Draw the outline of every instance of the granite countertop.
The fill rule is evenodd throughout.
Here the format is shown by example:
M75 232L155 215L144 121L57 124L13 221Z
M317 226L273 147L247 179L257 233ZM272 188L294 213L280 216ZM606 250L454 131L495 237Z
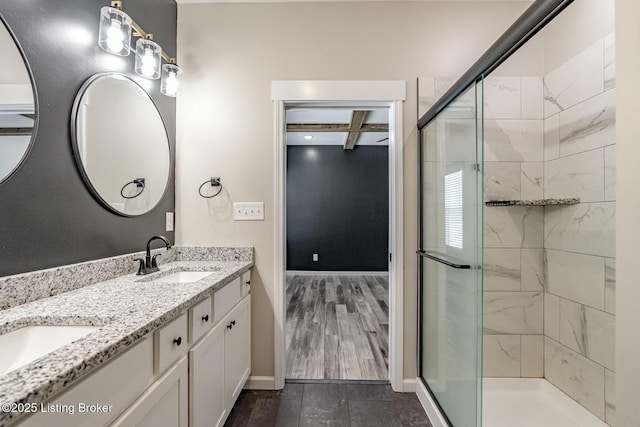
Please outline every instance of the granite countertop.
M143 277L130 274L43 299L0 311L0 334L25 326L40 325L92 325L101 327L84 337L0 377L0 405L10 403L41 403L48 400L71 383L96 369L160 326L166 323L188 308L232 281L253 266L253 261L176 261L159 266L162 270ZM173 272L184 271L213 271L214 273L195 283L164 283L153 281ZM0 411L0 427L6 426L23 414Z
M555 199L549 198L547 199L517 200L491 200L485 201L485 206L549 206L572 205L580 203L580 198L557 198Z

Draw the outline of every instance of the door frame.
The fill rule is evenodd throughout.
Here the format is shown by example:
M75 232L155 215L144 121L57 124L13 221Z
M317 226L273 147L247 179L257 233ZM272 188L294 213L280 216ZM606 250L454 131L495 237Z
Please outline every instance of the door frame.
M333 102L338 103L343 102L353 104L373 103L390 108L389 133L389 179L390 207L389 214L390 222L389 247L391 258L389 265L389 377L393 391L413 391L413 381L406 384L403 380L404 332L403 227L403 103L406 98L406 81L273 81L271 85L271 93L274 106L275 141L274 196L274 336L274 370L275 390L284 388L286 359L285 338L285 325L286 217L285 195L286 187L286 170L285 109L288 104Z

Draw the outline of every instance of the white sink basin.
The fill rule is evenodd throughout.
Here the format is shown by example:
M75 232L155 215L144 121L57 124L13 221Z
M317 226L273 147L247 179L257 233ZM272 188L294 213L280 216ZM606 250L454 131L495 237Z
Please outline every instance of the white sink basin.
M96 326L28 326L0 335L0 375L17 369L40 357L45 355L100 328Z
M193 283L198 281L214 273L210 271L179 271L160 278L156 280L157 282L168 283Z

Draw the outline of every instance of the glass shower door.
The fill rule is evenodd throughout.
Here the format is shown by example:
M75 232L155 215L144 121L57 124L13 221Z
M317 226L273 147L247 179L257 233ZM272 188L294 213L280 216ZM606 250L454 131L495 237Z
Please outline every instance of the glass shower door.
M421 132L421 181L420 292L420 376L452 426L459 427L477 427L481 425L482 359L482 301L481 248L482 182L480 170L482 163L482 82L480 81L453 102Z

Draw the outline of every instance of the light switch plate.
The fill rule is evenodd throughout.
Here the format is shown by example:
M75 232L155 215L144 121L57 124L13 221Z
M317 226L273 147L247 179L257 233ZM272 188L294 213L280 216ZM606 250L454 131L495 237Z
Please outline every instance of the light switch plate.
M237 221L247 221L264 220L264 202L241 202L233 204L233 219Z
M166 212L166 231L174 231L174 213L172 212Z

